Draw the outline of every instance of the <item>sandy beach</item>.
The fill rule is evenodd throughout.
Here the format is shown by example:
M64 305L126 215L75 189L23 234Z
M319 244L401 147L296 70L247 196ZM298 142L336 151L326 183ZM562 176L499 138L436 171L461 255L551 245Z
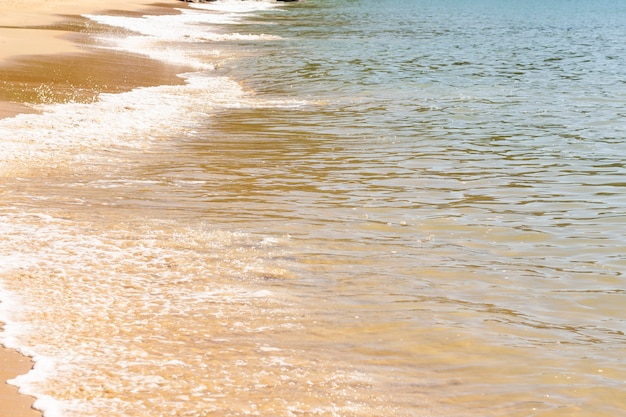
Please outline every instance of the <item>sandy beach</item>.
M53 25L66 21L72 16L109 10L115 11L134 12L147 9L154 5L156 1L148 0L136 0L132 2L120 0L109 0L102 2L90 0L0 0L0 62L20 56L45 54L50 55L77 52L79 47L73 39L67 36L67 32L55 27Z
M35 417L41 414L31 408L32 398L18 394L18 388L7 384L6 381L19 375L28 372L32 366L32 362L27 358L12 350L0 348L0 379L2 382L0 385L0 417Z
M132 14L137 13L153 13L164 14L172 11L174 7L184 7L184 3L173 0L159 4L149 0L139 0L131 2L116 0L102 2L91 0L0 0L0 77L2 85L0 92L0 118L8 117L21 113L34 111L23 103L41 102L33 90L45 84L49 90L57 90L58 95L52 99L64 99L69 94L66 90L71 86L72 99L91 99L99 92L118 92L141 86L182 82L176 75L180 70L140 57L127 57L123 60L116 54L85 49L84 43L89 41L88 34L77 32L77 24L67 24L87 13L104 12ZM117 71L102 71L113 62ZM52 66L56 71L49 71Z
M63 100L71 87L74 99L92 99L100 92L115 92L128 90L140 86L182 82L176 75L181 69L140 57L126 56L121 61L119 54L85 48L89 35L73 32L67 22L78 19L81 14L107 11L129 13L168 13L185 4L173 0L162 4L156 4L151 0L135 0L131 2L119 0L108 0L104 2L92 0L0 0L0 112L0 118L10 117L20 113L35 111L26 103L42 102L35 91L37 87L47 86L50 93L48 100ZM33 399L19 394L17 388L6 383L10 379L27 372L33 365L29 359L12 350L0 346L0 417L19 417L36 416L41 414L31 408ZM104 71L114 64L116 71Z

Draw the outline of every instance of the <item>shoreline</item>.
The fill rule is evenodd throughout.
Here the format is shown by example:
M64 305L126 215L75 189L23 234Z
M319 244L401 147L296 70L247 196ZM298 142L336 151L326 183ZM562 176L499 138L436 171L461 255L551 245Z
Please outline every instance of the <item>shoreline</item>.
M91 43L89 30L80 32L81 15L86 13L159 14L175 13L186 4L178 1L160 2L153 0L138 0L131 2L119 0L109 0L105 3L93 0L0 0L0 81L0 119L12 117L25 113L38 113L31 105L35 104L61 102L72 100L88 102L97 98L97 94L122 92L145 86L185 83L178 75L187 68L167 64L144 57L87 47ZM35 417L43 415L32 407L35 398L17 393L19 389L6 381L30 371L35 364L31 359L0 344L0 417ZM106 71L114 64L116 71L112 74ZM46 97L41 96L41 86L46 88ZM0 334L4 324L0 322Z
M31 407L35 398L25 395L20 394L17 387L8 384L7 381L21 375L28 373L32 368L34 364L32 360L16 351L0 345L0 417L34 417L41 416L41 413Z
M91 13L133 15L174 13L186 4L179 1L139 0L130 3L119 0L107 1L106 6L94 0L34 0L30 2L23 0L0 0L0 119L11 117L24 113L38 113L31 105L71 101L90 102L100 93L114 93L128 91L138 87L172 84L183 84L183 80L177 75L188 70L183 67L165 63L145 57L88 47L95 42L90 37L93 24L87 29L82 14ZM41 86L54 95L42 97ZM110 68L114 64L116 71L107 73L103 68Z

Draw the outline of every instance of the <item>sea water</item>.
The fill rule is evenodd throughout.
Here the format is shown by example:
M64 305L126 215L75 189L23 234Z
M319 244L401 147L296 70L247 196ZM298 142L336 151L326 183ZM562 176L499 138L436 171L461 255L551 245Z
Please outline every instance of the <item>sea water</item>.
M185 66L184 85L141 88L123 94L102 94L90 103L67 102L38 105L40 113L0 120L0 255L2 342L36 359L35 369L12 381L49 417L98 416L617 416L626 413L626 319L626 194L626 7L621 1L359 0L311 0L296 2L218 0L210 3L180 4L179 13L162 16L87 15L87 27L95 27L92 47L125 51Z

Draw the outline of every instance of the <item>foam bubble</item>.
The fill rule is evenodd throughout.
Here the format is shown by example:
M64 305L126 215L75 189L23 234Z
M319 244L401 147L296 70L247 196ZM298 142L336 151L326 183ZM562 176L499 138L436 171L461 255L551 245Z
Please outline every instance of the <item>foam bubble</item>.
M238 22L234 14L210 13L196 11L182 10L180 15L130 17L102 15L85 15L83 16L101 24L127 29L139 34L134 36L121 36L114 34L102 35L98 37L99 43L96 47L125 51L147 56L153 59L175 64L186 65L205 70L214 70L214 63L210 62L221 54L216 48L189 49L181 48L180 44L199 43L211 43L229 41L262 41L280 39L275 36L264 34L259 35L235 33L223 33L216 29L218 25L233 24Z
M114 27L122 28L163 41L194 42L199 40L208 39L212 31L213 25L221 24L236 23L231 17L222 15L196 12L191 13L183 10L180 15L151 16L133 17L102 15L94 15L86 14L85 17L98 23Z
M199 4L191 4L198 10L190 10L178 9L181 14L173 15L148 15L136 17L84 14L84 17L101 24L126 29L159 41L176 42L201 42L225 40L257 40L278 39L278 37L269 35L226 34L217 28L224 25L234 25L242 23L242 16L246 13L262 10L274 7L273 3L251 1L245 2L217 2L213 5Z
M250 0L246 1L234 0L223 0L218 2L200 3L193 3L189 5L196 9L217 11L241 14L267 10L280 6L279 3L267 0Z
M62 217L33 215L14 208L0 218L0 227L5 237L0 257L9 260L1 271L11 277L0 291L0 318L8 323L0 341L34 358L36 368L27 374L13 379L10 383L20 386L23 393L37 397L36 407L53 416L95 415L94 410L108 410L107 415L126 415L123 410L133 403L115 403L121 396L143 400L145 393L157 389L177 393L177 379L165 378L167 369L194 371L202 357L189 342L195 338L212 342L212 334L233 328L242 333L258 332L276 324L251 325L244 318L265 309L264 315L275 315L279 304L277 291L259 289L257 285L234 285L230 277L251 277L245 266L254 262L258 268L268 255L268 242L262 237L236 231L212 230L205 226L183 227L177 224L145 219L127 224L102 224L98 222L70 222ZM275 245L285 244L275 239ZM179 355L182 349L189 353Z
M139 88L129 92L118 94L101 94L97 102L87 104L81 103L47 104L36 106L44 114L22 114L12 118L0 120L0 177L23 175L31 168L44 162L53 163L62 168L71 169L71 163L80 162L84 165L95 164L102 155L98 155L98 151L109 147L141 149L148 147L152 141L178 131L195 119L209 117L212 107L243 100L244 93L239 85L226 77L212 77L201 74L186 74L186 85Z
M200 70L210 71L215 69L215 65L211 60L215 57L219 57L219 51L214 51L204 50L199 54L195 54L191 52L173 45L165 44L159 42L153 38L148 36L130 36L126 37L113 37L101 38L101 43L95 47L101 49L105 49L128 52L148 57L149 58L171 64L185 66Z
M204 224L183 224L148 218L139 208L128 217L113 210L101 213L64 210L64 196L32 194L28 205L8 204L0 210L0 231L3 235L0 259L4 287L0 288L0 318L8 322L0 341L34 358L36 365L32 371L11 381L25 393L38 397L34 405L49 417L197 414L212 409L228 411L240 393L264 387L282 377L303 386L321 364L307 362L306 352L294 353L296 348L280 348L289 358L275 356L273 335L301 328L287 296L267 278L290 278L291 269L285 254L288 239L269 238L239 231L215 230ZM123 94L102 94L92 103L43 104L35 107L43 114L25 114L0 121L0 177L28 176L39 165L81 173L115 165L128 152L147 150L157 141L178 137L220 108L241 107L289 107L305 105L305 101L260 100L229 78L198 72L183 74L185 85L139 88ZM107 20L147 32L102 46L152 53L174 36L178 24L173 17ZM104 200L115 198L116 188L157 186L156 180L97 176L67 186L95 189ZM182 14L191 36L213 37L209 23ZM249 11L271 6L269 2L224 1L207 7L228 7ZM195 56L167 52L158 59L188 61ZM162 24L167 28L161 38L146 26ZM318 385L342 384L321 375ZM241 34L226 34L223 39L234 39ZM205 63L206 57L199 56L198 63ZM290 356L302 358L297 364ZM155 391L164 395L155 400ZM282 402L274 407L284 410Z

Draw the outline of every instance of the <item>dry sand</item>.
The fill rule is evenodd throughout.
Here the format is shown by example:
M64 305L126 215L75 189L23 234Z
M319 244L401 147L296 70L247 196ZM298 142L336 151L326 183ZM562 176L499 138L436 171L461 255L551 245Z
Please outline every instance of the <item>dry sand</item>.
M124 56L122 60L119 53L85 50L84 43L89 38L87 34L77 32L79 27L76 22L81 14L98 12L125 13L155 13L162 14L173 12L174 8L185 7L185 3L175 0L161 0L160 4L154 0L0 0L0 118L8 117L21 113L33 111L25 104L42 102L35 89L45 86L47 91L55 90L58 101L68 98L85 101L94 97L99 92L121 92L135 87L183 82L176 75L181 69L140 57ZM115 71L106 73L101 68L111 68L111 63L115 64Z
M76 44L70 39L65 38L63 31L46 29L45 27L61 22L69 16L108 10L137 11L144 9L156 2L152 0L106 0L102 1L94 0L0 0L0 61L21 55L38 54L56 54L76 51Z
M107 11L169 13L176 7L184 7L184 3L174 0L166 0L159 6L152 0L0 0L0 119L33 110L24 103L37 102L36 88L46 85L52 93L52 98L62 100L68 85L91 99L101 91L114 92L127 90L143 85L154 85L183 82L175 75L181 72L181 68L171 67L142 57L126 56L120 57L119 53L89 50L84 47L86 35L72 32L64 22L71 21L81 14ZM18 394L17 388L7 384L7 380L28 372L32 365L30 360L14 351L0 346L0 417L35 417L41 415L30 407L34 399ZM113 61L117 71L107 72L101 68L109 68Z

